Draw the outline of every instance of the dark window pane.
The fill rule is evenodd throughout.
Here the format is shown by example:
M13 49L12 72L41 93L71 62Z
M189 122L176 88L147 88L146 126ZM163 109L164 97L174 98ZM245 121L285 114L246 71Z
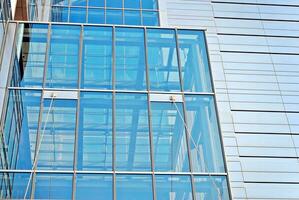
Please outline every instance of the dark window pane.
M86 4L86 0L70 0L70 5L73 6L84 6L85 8Z
M195 176L194 179L196 195L196 199L203 200L219 200L217 199L225 200L229 200L229 196L228 191L226 178L225 177L217 176L213 176L207 177L209 176Z
M143 25L146 26L159 26L159 21L158 12L143 11L142 13L143 19Z
M105 22L105 20L104 9L90 8L88 10L88 23L99 24L104 24Z
M81 87L85 88L112 89L112 28L108 27L95 27L85 26L84 29L83 44L82 67L82 72Z
M72 174L56 174L50 173L52 174L44 173L39 173L36 175L35 186L35 193L34 198L37 199L71 199L72 197Z
M124 24L129 25L141 25L141 20L140 11L134 11L126 10L124 11L125 19Z
M158 9L157 0L142 0L142 8L145 9Z
M52 14L51 12L51 21L54 22L68 22L68 7L63 7L53 6L51 10Z
M39 141L40 145L37 168L39 169L43 169L60 170L58 169L73 170L74 145L75 136L76 120L76 104L77 104L75 100L58 100L44 99L44 107L42 117L41 130L40 134L42 134Z
M193 199L192 194L191 183L190 176L176 175L157 175L155 176L156 188L156 194L157 200L164 200L168 199L179 200L191 200Z
M216 113L213 99L211 96L207 96L185 95L187 121L188 131L192 136L189 141L191 152L191 156L193 171L198 172L225 172L220 140L217 123L216 117Z
M104 4L105 0L88 0L88 6L97 7L104 7Z
M138 171L150 171L151 167L150 156L149 132L148 119L147 96L143 94L139 94L117 93L116 96L116 170L131 171L131 170Z
M86 21L86 8L82 8L72 7L70 9L70 20L68 21L75 23L85 23Z
M47 73L46 87L57 88L77 88L78 70L78 56L79 52L80 32L80 26L52 25L51 41L50 42L49 57Z
M122 8L123 7L122 2L124 0L106 0L106 7L117 8Z
M189 165L187 149L184 121L180 118L183 117L183 111L181 103L171 104L173 103L168 103L152 102L151 105L152 127L153 141L154 161L155 171L174 171L176 172L189 171Z
M108 10L107 8L106 13L106 23L109 24L123 24L123 21L122 10Z
M112 176L107 174L77 174L76 181L76 199L79 200L87 200L85 199L92 200L112 200L112 185L113 187L112 180Z
M151 200L153 199L152 184L152 176L150 175L116 175L116 196L118 200Z
M184 91L197 92L211 92L212 90L209 68L205 44L204 36L202 31L187 31L179 30L178 33L179 44L179 48L181 63L182 77L184 85Z
M124 0L124 8L131 8L140 9L140 1L142 0Z
M146 75L145 64L144 37L144 33L143 29L125 28L117 28L116 31L116 89L144 90L146 89Z
M79 170L112 170L112 93L81 93L80 110L79 128L78 141L78 156L77 161Z
M148 57L149 72L150 86L150 90L167 91L181 91L180 85L178 65L177 55L177 51L174 32L173 30L149 29L147 31Z

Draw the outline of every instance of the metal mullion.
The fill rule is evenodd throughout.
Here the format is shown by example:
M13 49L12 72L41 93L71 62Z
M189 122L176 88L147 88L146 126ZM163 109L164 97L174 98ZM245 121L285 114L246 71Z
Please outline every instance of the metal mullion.
M112 153L112 162L113 180L113 199L116 200L116 173L115 175L116 168L115 163L116 165L116 144L115 139L116 135L115 120L115 111L116 107L115 102L115 66L116 62L115 42L115 26L113 26L112 31L112 91L113 89L112 94Z
M125 12L124 5L125 5L124 2L125 4L124 0L122 0L122 10L121 8L122 12L122 24L125 24Z
M145 56L145 60L146 74L147 90L148 94L147 95L148 113L148 119L149 133L150 149L150 153L152 176L152 185L153 199L156 200L156 193L155 186L156 188L155 182L154 169L154 165L153 146L153 142L151 122L151 110L149 94L150 90L149 75L148 57L147 38L147 30L145 26L144 28L144 38Z

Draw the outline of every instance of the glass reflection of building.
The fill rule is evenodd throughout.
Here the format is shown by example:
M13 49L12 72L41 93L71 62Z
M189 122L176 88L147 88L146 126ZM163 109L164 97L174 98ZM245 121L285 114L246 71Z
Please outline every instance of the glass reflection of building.
M189 30L129 25L159 25L158 12L158 3L154 0L141 0L134 4L129 1L90 1L53 1L50 7L52 23L33 23L17 22L16 55L14 60L8 87L8 95L3 127L1 159L1 198L16 199L30 198L37 199L176 199L229 199L226 169L223 156L215 106L204 32L200 30ZM37 4L31 3L29 16L36 17ZM54 23L65 22L92 23L90 24ZM122 26L108 24L127 24Z

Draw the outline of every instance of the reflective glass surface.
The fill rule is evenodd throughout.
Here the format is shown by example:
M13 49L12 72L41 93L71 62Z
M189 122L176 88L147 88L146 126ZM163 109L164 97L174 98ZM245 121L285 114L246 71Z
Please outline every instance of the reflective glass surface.
M177 54L177 47L176 49L174 30L160 29L147 29L148 62L149 70L150 89L160 91L181 91L178 63Z
M151 105L152 125L153 143L153 150L155 166L155 171L173 171L178 172L189 171L189 166L186 139L184 123L183 119L180 117L183 117L183 109L181 103L174 104L170 103L164 103L153 102Z
M71 22L78 23L82 23L86 22L86 8L82 8L72 7L70 10L70 16L69 21Z
M117 10L107 9L106 12L106 23L109 24L123 24L123 17L122 17L123 15L122 10Z
M0 183L1 189L0 198L3 199L24 199L24 198L28 199L30 198L31 190L31 184L29 184L27 195L25 195L26 190L29 179L30 173L0 173L0 178L1 182ZM13 188L13 190L10 189Z
M116 79L116 89L139 90L146 90L146 71L145 62L144 31L143 29L125 28L117 28L116 31L116 74L115 73Z
M159 25L159 21L158 18L159 20L158 12L147 11L143 11L142 13L143 19L142 17L143 23L143 25L148 26L157 26Z
M81 87L84 88L107 89L112 89L112 29L109 27L101 27L85 26L84 29L83 41L82 64Z
M97 24L104 24L105 22L105 13L104 9L98 8L89 8L88 11L88 23Z

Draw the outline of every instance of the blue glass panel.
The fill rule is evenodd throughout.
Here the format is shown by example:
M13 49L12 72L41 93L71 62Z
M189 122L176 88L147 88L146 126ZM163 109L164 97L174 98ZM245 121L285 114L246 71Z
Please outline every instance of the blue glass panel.
M70 17L69 22L78 23L85 23L86 21L86 8L82 8L72 7L70 9Z
M194 179L195 187L196 199L201 200L220 200L218 199L225 200L230 200L228 192L226 177L216 176L195 176Z
M93 8L89 8L88 11L88 23L99 24L104 24L105 22L105 20L104 9Z
M105 3L105 0L88 0L88 6L97 7L104 7Z
M83 44L82 69L81 87L84 88L112 89L112 27L96 27L86 26L84 27Z
M152 127L153 141L154 161L155 171L177 171L175 172L189 171L189 165L184 122L181 117L183 117L183 111L181 103L171 104L173 103L168 103L152 102L151 107Z
M79 52L80 32L80 26L53 25L52 24L51 42L50 40L49 58L47 72L46 87L57 88L77 88L78 70L78 56Z
M152 185L152 176L150 175L116 175L116 196L118 200L141 200L139 199L146 200L152 200L153 198Z
M95 93L92 92L88 93L81 93L80 110L79 126L78 143L78 156L77 161L79 170L112 170L112 93Z
M54 22L68 22L68 7L63 7L53 6L51 10L52 14L51 12L51 21Z
M52 5L54 5L67 6L68 4L68 0L52 0Z
M43 24L21 24L19 28L24 28L22 48L22 52L20 64L15 63L14 69L13 80L17 82L13 86L29 87L42 87L43 76L45 61L46 49L48 30L48 26ZM21 70L19 73L21 74L18 78L17 70Z
M150 90L165 91L181 91L180 84L179 73L177 55L177 50L176 46L174 30L160 29L148 29L147 32L148 56L149 73L150 85Z
M116 31L116 89L142 90L146 90L146 71L145 62L144 37L144 33L143 29L127 28L117 28Z
M147 96L144 94L117 93L116 96L116 139L116 170L132 171L130 170L139 171L148 171L151 169L150 154L149 132L148 119Z
M140 9L140 4L141 0L124 0L124 8L131 8Z
M76 122L76 104L77 104L75 100L58 100L44 99L44 107L42 117L40 136L38 143L40 143L40 150L39 150L37 167L38 169L65 170L69 170L73 169L74 145Z
M112 175L108 174L77 174L76 181L76 199L79 200L87 200L85 199L92 200L112 200L113 193L112 192L112 188L113 184L112 181Z
M109 24L123 24L123 21L122 10L111 10L107 9L106 12L106 23Z
M164 200L168 199L175 200L191 200L193 199L192 195L192 191L191 184L190 176L180 175L157 175L155 176L156 188L156 196L157 200Z
M73 6L86 6L86 2L87 4L86 0L70 0L70 5Z
M122 2L124 0L106 0L106 7L117 8L122 8L123 7Z
M210 75L207 55L207 51L205 45L205 41L204 36L202 31L179 30L178 32L179 48L181 63L182 78L184 85L184 91L197 92L211 92L212 90Z
M159 26L159 19L158 12L144 11L142 12L143 20L143 25L146 26Z
M220 140L217 123L216 117L216 113L213 98L212 96L207 96L185 95L187 123L188 131L192 136L189 143L190 145L191 156L193 171L198 172L225 172Z
M141 25L141 15L140 11L135 11L125 10L124 13L124 24L129 25Z
M142 9L158 9L157 0L142 0Z
M52 174L44 173L39 173L36 175L35 184L35 191L34 198L37 199L71 199L72 197L72 174L56 174L50 173Z

